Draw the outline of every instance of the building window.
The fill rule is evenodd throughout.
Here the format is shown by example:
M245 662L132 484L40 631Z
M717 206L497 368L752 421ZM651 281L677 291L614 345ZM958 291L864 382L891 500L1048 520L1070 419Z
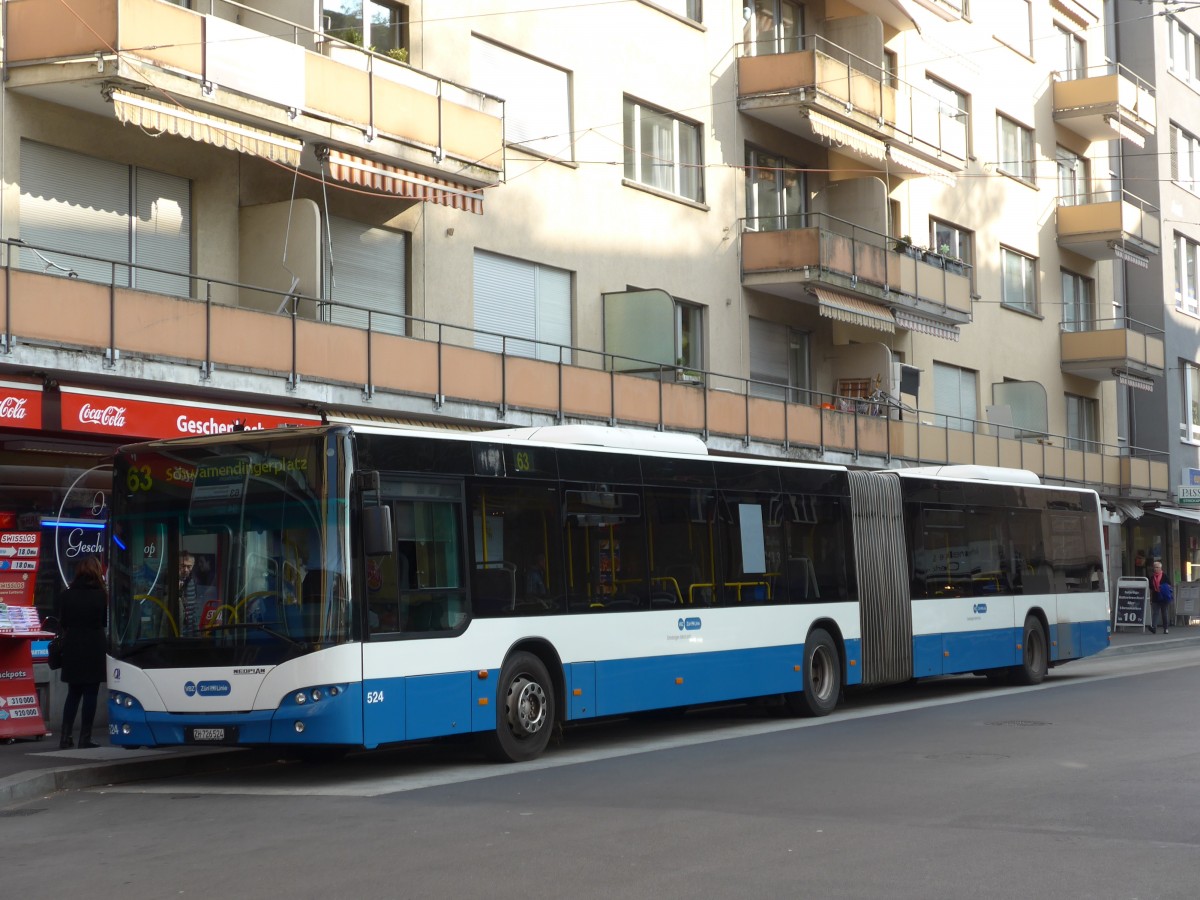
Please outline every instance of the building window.
M1067 449L1085 451L1094 450L1099 438L1098 427L1098 402L1093 399L1066 393Z
M1086 71L1086 45L1084 39L1079 35L1056 23L1054 29L1059 49L1059 58L1056 63L1056 69L1059 77L1065 80L1079 79L1085 77Z
M1175 270L1175 305L1178 310L1194 315L1200 315L1200 244L1182 235L1177 233L1175 237L1176 251Z
M788 230L803 227L807 203L804 171L799 163L749 148L746 155L746 190L747 230L754 231Z
M792 52L801 49L802 36L804 32L803 5L787 0L746 0L745 11L749 13L743 30L744 50L745 55L753 56Z
M337 302L324 306L325 321L381 332L401 335L406 333L408 236L403 232L373 227L347 219L329 216L324 261L324 298Z
M703 344L703 307L675 298L675 340L677 364L687 370L699 372L704 369Z
M573 159L573 145L571 124L570 79L566 71L512 51L486 40L477 37L472 40L472 64L474 77L479 84L487 84L489 91L504 98L504 125L506 141L554 158Z
M943 256L952 259L958 259L968 266L973 266L973 233L947 222L930 218L930 246Z
M939 103L941 148L961 157L967 156L970 148L969 116L969 98L967 94L931 76L926 77L926 89Z
M384 0L324 0L323 11L326 33L352 44L364 47L376 53L395 56L406 62L409 45L409 12L406 4Z
M973 431L978 414L977 387L978 377L977 372L951 365L933 362L935 424L954 430Z
M995 17L994 21L995 37L1003 43L1026 57L1032 57L1031 34L1032 13L1030 0L993 0L987 5L994 8Z
M1186 82L1193 83L1200 82L1200 38L1173 16L1168 16L1169 47L1169 66L1171 71Z
M1004 306L1034 314L1038 312L1036 281L1036 259L1002 246L1002 292L1001 301Z
M476 330L474 345L478 349L552 361L569 362L572 331L571 310L572 275L568 271L476 249L474 257L474 326Z
M897 87L899 80L898 75L899 71L898 56L896 51L885 48L883 52L883 63L882 82L884 86L891 87Z
M1058 205L1073 206L1089 202L1089 190L1090 184L1088 160L1065 147L1059 146L1056 150Z
M24 139L20 143L20 239L46 251L19 250L18 268L52 274L73 275L81 279L183 297L190 296L191 249L190 216L191 182L184 178L109 161ZM129 264L113 266L110 261Z
M1180 186L1194 193L1200 194L1200 140L1173 123L1170 126L1171 177Z
M1031 183L1035 183L1034 153L1034 143L1032 130L1003 115L997 115L998 148L998 167L999 171Z
M786 399L790 402L807 403L811 401L810 334L782 324L750 316L748 332L751 386L751 395L775 399Z
M697 202L703 202L700 126L629 98L624 99L624 174L626 179Z
M1183 375L1183 403L1181 431L1181 437L1185 440L1192 442L1200 443L1200 367L1190 361L1181 361L1181 367Z
M1063 330L1073 332L1097 330L1094 284L1092 280L1066 270L1061 271L1063 313Z

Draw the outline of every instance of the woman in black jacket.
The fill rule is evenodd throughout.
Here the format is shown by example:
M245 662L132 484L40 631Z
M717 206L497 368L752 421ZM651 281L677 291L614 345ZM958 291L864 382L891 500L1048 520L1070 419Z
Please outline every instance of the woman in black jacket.
M82 700L82 715L79 748L92 748L100 746L91 739L99 686L106 678L105 666L106 644L105 630L107 614L105 589L102 565L96 557L89 557L79 564L70 587L60 596L58 618L62 636L62 681L69 686L64 708L59 747L65 749L75 746L72 738L75 716Z

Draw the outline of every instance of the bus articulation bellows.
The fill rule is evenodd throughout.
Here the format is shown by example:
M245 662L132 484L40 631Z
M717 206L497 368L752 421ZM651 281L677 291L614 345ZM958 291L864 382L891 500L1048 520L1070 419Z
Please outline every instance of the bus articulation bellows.
M144 443L122 449L116 458L111 524L110 740L124 746L196 744L359 749L463 733L476 733L492 757L518 762L541 754L557 724L642 711L769 697L796 715L833 712L847 686L885 684L956 673L977 673L1034 685L1055 665L1101 651L1108 642L1108 595L1098 496L1087 490L1046 486L1019 472L977 471L971 479L917 471L856 472L837 466L713 457L696 438L635 433L623 448L595 444L621 438L622 430L572 427L527 432L470 434L334 425Z

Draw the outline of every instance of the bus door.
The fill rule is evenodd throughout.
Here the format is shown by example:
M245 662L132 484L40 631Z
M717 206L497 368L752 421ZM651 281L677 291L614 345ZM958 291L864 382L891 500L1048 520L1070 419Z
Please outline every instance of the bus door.
M369 559L366 583L366 615L369 638L364 651L364 717L368 745L442 735L470 730L472 680L468 668L449 661L453 652L447 649L445 666L423 664L421 673L413 673L407 663L418 655L405 639L444 637L460 632L469 621L465 579L463 484L460 480L428 480L383 474L380 480L380 501L392 508L395 548L392 554Z

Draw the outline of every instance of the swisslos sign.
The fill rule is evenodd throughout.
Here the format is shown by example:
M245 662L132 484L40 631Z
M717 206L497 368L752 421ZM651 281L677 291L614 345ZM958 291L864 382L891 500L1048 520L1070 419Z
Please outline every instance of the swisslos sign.
M69 431L148 438L163 438L231 433L239 423L247 430L269 429L283 425L321 425L320 416L196 402L184 402L162 398L81 389L63 386L61 390L62 429Z
M27 383L0 381L0 428L42 429L42 393L41 386Z

